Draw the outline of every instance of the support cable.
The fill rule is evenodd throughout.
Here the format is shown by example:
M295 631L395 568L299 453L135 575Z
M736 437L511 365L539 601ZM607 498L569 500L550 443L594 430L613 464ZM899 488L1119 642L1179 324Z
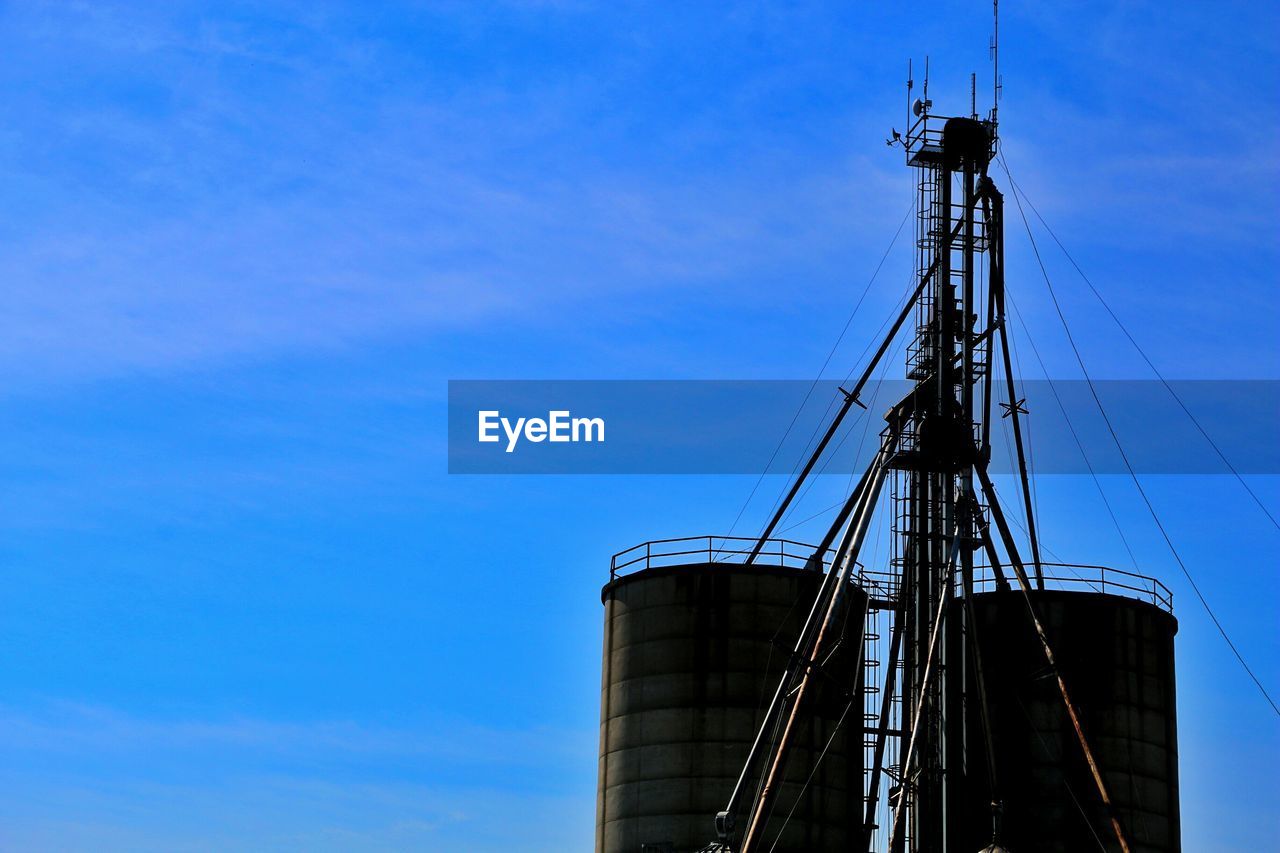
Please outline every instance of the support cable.
M1039 212L1031 201L1012 178L1002 153L1001 164L1016 195L1020 195L1096 298L1147 365L1230 472L1275 527L1280 531L1280 521L1275 517L1232 464L1214 440L1142 348L1127 328Z
M811 646L804 654L803 661L807 666L802 670L786 724L774 747L763 787L757 800L753 803L741 848L742 853L756 850L756 841L763 841L762 834L771 810L771 803L783 781L782 777L789 744L797 726L800 713L813 680L813 672L807 667L819 658L829 629L842 606L851 570L855 566L885 478L887 460L893 446L893 438L886 438L885 446L867 473L859 512L850 518L828 577L835 580L830 600ZM732 814L732 807L725 811Z
M906 300L910 299L915 285L914 281L895 304L889 315L885 318L857 357L843 379L843 383L847 384L852 378L855 371L895 317L899 315ZM837 397L833 396L821 417L817 419L810 437L791 472L792 477L798 472L805 457L818 439L823 427L836 405ZM779 493L770 509L770 513L776 511L778 505L786 495L785 486ZM866 413L860 411L858 418L863 417ZM836 451L841 446L837 443ZM883 380L884 370L880 378Z
M823 453L827 444L850 410L853 403L847 395L841 406L835 410L835 396L829 403L821 418L816 422L811 436L790 474L790 485L784 485L771 507L769 513L771 521L760 541L767 539L768 532L790 514L797 495L801 500L812 487L812 481L809 477L813 464ZM906 306L919 296L921 285L917 285L908 291L896 305L893 312L882 324L846 376L844 380L847 384L857 366L894 317L903 317ZM836 451L842 446L859 420L868 416L864 405L837 444ZM868 378L865 374L854 389L853 401L866 383ZM824 472L833 454L828 454L818 469L818 474ZM835 414L820 441L818 436L834 410ZM807 457L809 462L802 472L801 467ZM800 487L800 481L804 481L803 491L797 492ZM815 441L819 441L816 448L810 453ZM887 363L881 374L881 378L888 367ZM754 553L748 561L754 559Z
M788 825L826 755L838 734L854 702L851 698L846 705L831 734L815 761L813 768L804 783L794 803L784 819L776 837L769 849L769 853L774 853L783 836Z
M845 399L805 466L795 478L785 497L775 510L745 562L748 566L753 563L797 493L839 428L843 420L855 404L866 407L859 399L859 395L868 382L926 288L940 269L946 269L941 256L936 258L920 277L919 282L904 307L851 391L844 392ZM955 239L963 227L962 221L947 236L948 244Z
M811 492L818 478L825 473L830 464L848 440L859 422L863 422L863 430L856 449L851 458L855 461L860 457L866 442L873 419L865 411L859 413L857 419L851 424L807 481L804 487L797 495L790 508L783 515L779 522L785 522ZM886 360L876 381L876 395L871 400L871 405L875 405L879 398L879 391L892 362ZM905 345L905 338L897 344L892 357L897 357ZM851 489L857 469L851 467L849 482ZM785 530L792 529L789 525Z
M861 696L856 689L851 691L851 695L842 713L820 753L817 757L791 808L785 817L775 839L768 852L773 853L779 844L788 825L819 769L825 757L838 734L851 708ZM859 674L855 676L855 689L861 678L860 674L865 661L865 644L861 643L854 672ZM868 597L860 619L864 624L870 609L870 598ZM846 622L850 611L846 609Z
M910 288L895 305L893 311L882 323L853 364L842 381L847 384L852 377L854 372L889 324L901 311L905 301L911 297L912 292ZM821 432L823 425L831 414L837 398L833 396L822 416L816 422L812 433L804 448L801 457L796 463L791 472L792 478L798 472L805 457ZM830 455L835 455L844 444L856 424L867 415L867 411L861 411L833 449ZM774 513L786 494L787 489L785 485L770 508L770 514ZM795 504L801 504L812 488L812 482L809 482L797 497ZM887 362L876 382L882 383L890 362ZM817 470L818 475L824 474L829 461L829 457ZM806 522L798 522L776 532L786 532ZM794 510L794 506L784 513L780 522L786 520ZM850 471L850 488L856 473L856 469ZM830 510L825 511L804 520L807 522ZM901 351L901 343L893 353L894 357ZM870 421L869 419L864 429L864 440ZM860 442L858 453L861 452L862 442ZM877 385L877 395L880 390ZM879 398L873 398L873 403Z
M1240 664L1276 714L1280 717L1280 708L1249 665L1229 635L1197 584L1168 533L1133 466L1106 411L1072 334L1047 272L1016 191L1014 197L1022 220L1057 314L1076 359L1105 424L1136 488L1179 567L1216 628ZM1002 159L1002 165L1008 175L1008 170Z
M1078 712L1070 696L1065 679L1058 665L1046 632L1031 594L1030 582L1022 563L1010 552L1010 558L1019 583L1032 625L1040 643L1050 670L1054 675L1065 710L1071 722L1100 798L1107 813L1113 831L1123 853L1129 853L1130 849L1126 836L1115 812L1108 789L1084 731ZM977 473L985 491L990 496L994 497L994 487L985 468L979 466Z
M1017 320L1025 335L1043 375L1054 397L1060 411L1078 449L1095 486L1135 570L1139 570L1138 560L1121 526L1082 441L1058 392L1056 384L1049 376L1047 367L1021 314L1017 307L1016 302L1010 294L1009 302L1013 315Z
M728 537L732 535L790 434L812 394L822 377L852 324L899 237L906 223L911 217L915 209L914 198L911 205L899 224L888 246L885 250L854 307L826 357L821 368L810 385L784 433L730 527Z
M811 659L816 639L820 640L825 617L841 589L839 585L847 580L849 566L840 564L850 546L850 539L859 536L859 526L869 522L868 491L873 488L878 492L882 476L881 467L894 446L893 438L888 436L878 455L815 551L814 558L820 561L843 527L844 532L831 569L825 572L784 673L780 680L725 808L716 818L716 831L723 845L732 831L739 798L743 794L756 759L767 735L769 744L766 754L773 753L778 735L778 723L784 706L790 698L791 686L802 673L806 679L809 672L799 673L797 666L803 659ZM758 788L750 810L754 815L762 790ZM856 562L856 549L851 558Z
M1030 728L1035 735L1044 752L1045 758L1052 764L1061 765L1062 756L1054 756L1042 732L1032 719L1028 710L1016 692L1012 694ZM1082 804L1063 773L1061 779L1064 788L1067 792L1080 815L1085 825L1101 851L1107 853L1106 848L1088 816Z

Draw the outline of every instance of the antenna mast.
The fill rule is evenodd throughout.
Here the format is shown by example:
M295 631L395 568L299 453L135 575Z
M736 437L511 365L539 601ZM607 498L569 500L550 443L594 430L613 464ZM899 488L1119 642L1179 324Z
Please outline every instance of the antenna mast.
M949 117L932 114L927 55L921 97L910 104L907 131L899 140L916 175L916 286L882 342L747 559L751 563L854 404L891 345L912 319L905 371L912 390L886 413L879 451L811 558L821 566L832 544L835 554L726 806L715 818L717 838L704 852L765 853L767 830L815 683L850 613L845 588L864 579L858 560L884 486L891 499L893 546L884 598L868 602L867 609L888 610L892 633L880 711L866 715L872 756L859 849L887 853L936 853L962 834L977 810L991 809L982 822L995 827L992 849L998 849L1004 795L996 775L995 741L974 611L975 569L983 570L997 594L1013 591L1006 570L1015 578L1036 636L1121 851L1129 853L1128 842L1050 644L1033 594L1046 590L1020 421L1026 411L1017 395L1005 319L1003 196L987 172L997 150L998 102L1001 90L998 66L998 0L993 0L993 103L988 117L978 118L976 74L971 75L970 115ZM1031 560L1024 562L989 473L994 395L999 393L1013 435ZM983 743L969 743L965 733L981 731ZM990 796L980 807L973 800L978 789ZM760 779L753 798L748 795L752 778ZM908 65L908 99L914 85Z
M993 33L991 41L990 50L993 67L993 99L990 117L990 123L994 128L998 123L998 107L1002 86L999 71L999 15L998 8L999 0L993 0Z

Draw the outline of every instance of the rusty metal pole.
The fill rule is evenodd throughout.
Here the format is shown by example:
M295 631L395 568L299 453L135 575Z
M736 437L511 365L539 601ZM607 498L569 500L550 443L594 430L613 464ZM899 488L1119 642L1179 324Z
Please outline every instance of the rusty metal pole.
M1111 826L1123 853L1129 853L1130 849L1126 836L1118 819L1107 787L1088 741L1078 714L1058 665L1048 638L1031 595L1029 579L1020 561L1013 561L1013 568L1019 581L1031 620L1049 666L1053 673L1065 708L1098 792L1106 810ZM985 469L978 467L977 472L985 490L994 496L994 488Z
M805 658L803 672L787 722L780 738L758 799L752 811L740 852L751 853L761 840L772 802L781 784L790 742L794 735L803 705L813 680L814 666L821 654L828 631L838 622L850 573L855 565L886 476L886 459L882 456L877 462L864 503L858 516L850 521L848 532L837 553L838 568L833 565L832 572L838 572L835 590L812 648Z
M1043 565L1040 551L1019 414L1026 414L1016 393L1007 329L1004 282L1003 196L988 177L983 194L989 199L993 226L989 236L994 239L990 283L994 305L998 314L992 324L999 336L1008 398L1006 417L1011 418L1019 473L1022 487L1029 542L1036 578L1037 588L1044 589Z

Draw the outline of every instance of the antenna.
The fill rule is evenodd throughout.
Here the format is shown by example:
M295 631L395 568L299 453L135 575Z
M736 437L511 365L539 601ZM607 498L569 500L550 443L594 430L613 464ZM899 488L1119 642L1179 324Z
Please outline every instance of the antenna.
M999 0L993 0L993 33L990 45L990 51L993 64L993 100L991 114L991 120L993 124L997 123L998 108L1002 87L999 71L998 53L999 41L999 21L998 8Z
M907 94L906 102L907 104L907 111L906 126L909 130L911 126L911 95L914 85L912 63L912 58L908 59L908 76L906 88Z

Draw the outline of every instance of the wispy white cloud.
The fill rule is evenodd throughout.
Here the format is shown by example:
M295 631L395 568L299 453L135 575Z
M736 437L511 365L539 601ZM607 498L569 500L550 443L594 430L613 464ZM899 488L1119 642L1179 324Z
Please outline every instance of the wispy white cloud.
M594 732L548 730L496 729L461 720L425 722L413 728L374 727L354 720L281 721L246 717L199 719L144 717L109 708L73 703L51 703L39 710L0 707L0 749L12 752L129 753L147 757L207 750L243 750L248 760L258 755L312 762L338 757L388 758L458 762L474 767L530 768L592 761Z
M495 853L512 850L553 853L591 848L593 809L590 796L559 796L536 792L515 793L492 788L450 789L396 782L379 783L321 782L295 778L242 777L224 783L195 781L168 784L49 782L0 773L0 789L4 794L0 847L26 851L131 851L387 851L428 850L443 853Z
M557 851L587 847L590 839L593 732L498 731L468 724L431 725L415 729L376 729L352 722L281 722L245 718L198 720L143 718L100 707L56 704L37 712L7 708L0 712L0 749L7 771L0 774L1 843L10 850L404 850L479 851L511 849ZM584 783L576 786L559 782L568 766Z
M10 286L0 357L18 372L41 377L165 369L347 344L410 331L430 334L561 311L586 294L712 285L731 289L736 275L837 251L877 217L874 194L891 181L869 163L852 174L844 161L816 163L790 175L757 154L729 181L715 167L679 165L666 174L641 161L609 165L611 140L591 124L611 92L608 65L599 80L567 71L538 88L489 80L448 83L427 60L369 38L335 39L322 15L264 35L239 22L96 10L81 17L42 8L25 43L56 56L67 50L81 55L60 101L18 124L9 159L0 168L40 201L35 216L13 222L0 267ZM122 81L106 93L79 75ZM428 77L422 85L387 73L410 74L416 67ZM51 80L37 76L31 87L47 91ZM58 141L51 153L42 149L51 132Z
M876 98L853 96L858 75L880 74L883 56L832 80L833 60L799 50L803 33L823 26L824 15L763 4L704 21L706 43L630 15L519 3L486 15L460 4L402 11L401 28L386 28L342 6L281 6L255 17L188 6L17 4L2 22L17 60L0 174L19 202L0 223L0 273L8 283L6 311L0 319L0 360L15 378L94 377L138 370L153 372L355 346L387 337L485 331L516 323L565 330L598 323L601 311L633 311L628 294L651 292L670 302L693 290L766 311L783 279L833 288L832 264L856 251L872 259L885 235L886 198L906 199L906 182L877 141L893 117ZM1262 41L1220 47L1167 40L1180 31L1140 6L1084 13L1101 29L1089 40L1070 37L1079 27L1052 10L1011 11L1005 142L1020 181L1058 224L1089 226L1089 247L1121 254L1209 244L1275 252L1266 188L1280 185L1280 158L1271 142L1276 112L1258 97L1247 110L1226 109L1203 88L1233 89L1232 73L1271 49ZM1028 61L1028 36L1059 41L1067 74ZM1156 55L1174 44L1223 61L1209 70ZM701 50L714 71L706 80L670 66ZM802 99L809 88L819 97L851 97L815 110ZM776 30L767 50L739 55ZM510 45L503 20L528 40ZM546 51L535 63L520 51Z

